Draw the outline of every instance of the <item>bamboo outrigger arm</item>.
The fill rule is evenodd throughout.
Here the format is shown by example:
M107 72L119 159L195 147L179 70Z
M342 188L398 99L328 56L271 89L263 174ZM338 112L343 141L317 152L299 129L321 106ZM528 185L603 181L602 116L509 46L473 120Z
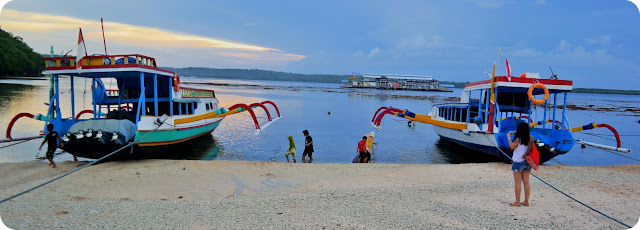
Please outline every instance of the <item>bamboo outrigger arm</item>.
M595 143L587 142L578 140L578 143L595 147L617 151L619 152L630 153L631 149L621 148L621 140L617 130L611 126L606 124L600 124L592 123L586 125L577 127L573 127L571 130L573 132L577 132L589 130L597 128L604 128L602 127L609 129L614 135L616 139L616 147L603 145Z
M462 130L468 129L466 123L456 122L447 122L439 120L434 119L428 115L418 114L411 112L407 110L402 110L389 107L382 107L374 114L374 118L372 120L372 124L376 129L380 130L381 128L380 124L383 117L387 114L389 114L412 121L434 125L453 129ZM377 113L382 110L384 111L379 114Z

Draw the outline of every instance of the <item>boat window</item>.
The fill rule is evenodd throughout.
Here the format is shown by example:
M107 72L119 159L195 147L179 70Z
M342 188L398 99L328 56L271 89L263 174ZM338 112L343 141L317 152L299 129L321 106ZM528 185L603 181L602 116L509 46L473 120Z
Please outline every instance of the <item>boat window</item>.
M206 105L206 111L209 111L210 109L210 107L208 103L204 105Z
M504 112L524 112L528 111L528 107L529 105L528 101L528 97L526 93L514 93L506 92L504 93L499 93L498 96L497 101L500 107L500 110Z

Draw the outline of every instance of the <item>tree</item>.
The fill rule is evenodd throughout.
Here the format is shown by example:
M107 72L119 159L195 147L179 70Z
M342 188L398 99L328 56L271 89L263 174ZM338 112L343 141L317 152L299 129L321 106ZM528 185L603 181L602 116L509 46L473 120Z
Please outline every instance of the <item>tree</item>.
M4 31L0 27L0 76L38 76L45 68L45 64L42 55L36 53L24 42L22 37L16 36L9 32Z

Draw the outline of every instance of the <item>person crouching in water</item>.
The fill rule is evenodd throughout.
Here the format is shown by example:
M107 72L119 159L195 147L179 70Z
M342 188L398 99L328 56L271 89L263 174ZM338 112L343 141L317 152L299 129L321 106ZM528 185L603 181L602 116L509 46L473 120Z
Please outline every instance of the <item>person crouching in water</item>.
M534 143L533 138L530 134L529 124L522 122L518 124L515 136L512 131L507 134L509 145L513 151L512 164L512 168L515 184L515 196L516 200L514 203L510 203L511 206L529 206L530 186L529 179L531 168L524 158L531 153ZM521 184L523 184L525 197L524 202L520 203ZM512 141L512 135L514 136Z
M286 158L288 163L290 162L289 159L289 155L292 155L293 163L296 163L296 149L294 141L292 136L288 136L288 138L290 145L288 150L286 154L285 155Z
M367 149L367 136L363 136L362 140L359 142L358 143L359 161L361 163L368 163L370 156L371 156L368 150Z
M53 157L54 153L57 148L57 142L59 139L60 143L60 147L64 147L63 141L62 140L59 136L59 134L55 131L53 131L54 125L52 124L48 124L47 127L48 134L45 137L38 150L40 151L44 143L48 141L48 146L47 150L46 155L47 160L51 163L48 165L53 167L51 168L56 168L56 165L54 161L53 162Z

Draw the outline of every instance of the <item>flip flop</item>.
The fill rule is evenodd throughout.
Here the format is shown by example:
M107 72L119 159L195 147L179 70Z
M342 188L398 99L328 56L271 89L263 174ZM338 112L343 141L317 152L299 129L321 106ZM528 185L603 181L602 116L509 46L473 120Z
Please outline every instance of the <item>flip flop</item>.
M521 204L509 203L510 206L519 207L521 206Z
M522 206L524 206L528 207L530 205L528 204L521 203Z

